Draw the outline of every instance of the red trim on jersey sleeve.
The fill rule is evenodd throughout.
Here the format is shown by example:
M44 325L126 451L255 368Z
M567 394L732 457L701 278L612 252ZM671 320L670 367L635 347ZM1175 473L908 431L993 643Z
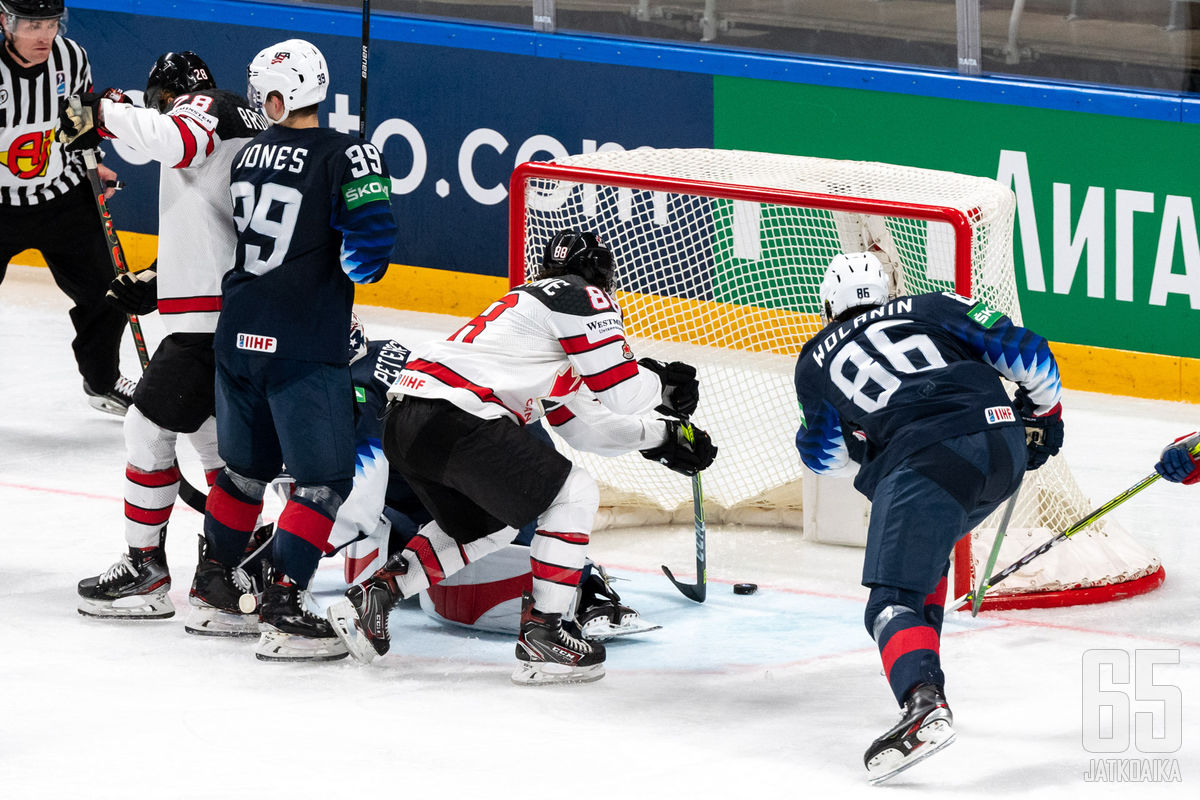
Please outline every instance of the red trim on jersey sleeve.
M635 377L638 373L639 368L636 361L630 360L595 374L583 376L583 379L588 388L597 393L610 389L619 384Z
M523 425L525 421L521 415L506 406L494 393L491 389L478 385L440 363L430 362L423 359L416 359L408 362L405 366L405 371L414 371L423 373L451 387L467 390L476 396L480 401L499 405L511 414Z
M197 312L219 312L222 307L222 295L202 296L178 298L165 298L159 300L157 308L159 313L164 315Z
M558 406L546 412L545 417L546 421L553 427L558 427L566 423L575 418L575 414L569 410L566 406Z
M587 334L559 338L558 341L566 354L571 355L583 353L595 350L612 343L624 341L624 336L617 334L595 342L588 341Z
M186 168L190 165L197 151L197 142L194 134L186 123L176 116L168 117L173 121L180 133L180 138L184 148L184 154L182 159L172 167L174 168Z

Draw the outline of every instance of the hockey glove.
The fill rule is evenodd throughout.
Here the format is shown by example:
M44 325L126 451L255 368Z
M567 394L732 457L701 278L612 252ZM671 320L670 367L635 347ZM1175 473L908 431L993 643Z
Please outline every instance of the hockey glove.
M111 283L105 297L108 302L126 314L139 315L150 313L157 309L157 277L155 269L147 269L137 272L128 272L118 276Z
M1027 470L1035 470L1043 466L1050 457L1056 455L1060 450L1064 440L1064 426L1061 417L1061 403L1048 412L1038 415L1028 392L1023 387L1017 390L1015 399L1017 411L1025 425L1027 450Z
M100 101L105 98L115 102L131 103L128 97L120 90L110 88L99 94L90 92L76 95L81 104L78 113L74 110L69 102L64 102L60 110L58 141L68 150L90 149L99 145L101 138L112 138L111 134L101 126Z
M1194 432L1178 438L1163 450L1159 461L1155 466L1156 473L1173 482L1187 484L1194 484L1200 481L1200 461L1189 452L1200 443L1200 432Z
M673 362L665 363L651 358L643 358L638 361L639 366L657 374L662 384L662 404L656 407L656 412L679 417L688 417L694 412L698 404L699 393L695 367L682 362Z
M678 473L691 476L711 465L719 449L712 443L708 434L700 428L674 420L663 420L667 427L667 436L662 444L654 448L640 451L645 458L658 462Z

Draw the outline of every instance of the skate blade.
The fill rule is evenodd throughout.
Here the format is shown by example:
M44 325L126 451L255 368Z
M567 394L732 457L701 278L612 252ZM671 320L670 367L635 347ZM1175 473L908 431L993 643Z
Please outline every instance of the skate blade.
M580 629L585 638L594 641L606 641L614 638L645 633L661 629L661 625L647 622L635 616L624 620L618 625L612 624L611 620L605 618L593 620Z
M593 682L601 679L606 674L604 664L597 664L587 667L572 667L565 665L540 662L527 662L521 661L511 676L512 683L519 686L536 686Z
M255 655L258 660L274 662L293 662L332 661L344 658L349 654L340 639L318 639L288 634L273 629L263 631L255 648Z
M259 635L257 614L246 615L229 613L215 608L193 606L184 627L187 633L200 636L223 637L247 637Z
M96 397L88 396L88 403L92 408L102 412L122 417L126 416L127 410L127 406L121 405L102 397Z
M90 618L117 620L154 620L172 618L176 612L175 607L165 592L146 595L137 595L118 599L110 602L92 600L80 597L77 606L78 613Z
M357 615L353 606L348 600L342 600L333 604L327 609L326 616L338 638L352 657L359 663L368 664L375 660L379 655L367 637L362 634L356 624Z
M908 769L952 744L956 738L956 731L944 720L937 720L920 729L915 736L923 743L918 748L906 755L895 749L888 749L875 756L867 765L871 785L877 785Z

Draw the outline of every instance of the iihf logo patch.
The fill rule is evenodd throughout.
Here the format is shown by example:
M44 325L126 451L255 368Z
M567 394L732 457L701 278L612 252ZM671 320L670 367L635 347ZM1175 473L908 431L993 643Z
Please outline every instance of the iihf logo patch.
M985 409L985 413L986 419L989 425L1005 422L1015 422L1015 414L1012 406L999 406Z
M277 348L277 340L273 337L240 333L237 336L236 345L238 349L260 352L271 353L276 352Z
M57 70L55 79L56 83L56 94L63 97L66 93L66 78L65 73Z

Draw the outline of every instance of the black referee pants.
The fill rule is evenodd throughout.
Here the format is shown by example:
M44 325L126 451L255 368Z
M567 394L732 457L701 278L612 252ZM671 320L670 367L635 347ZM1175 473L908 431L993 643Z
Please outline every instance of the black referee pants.
M27 207L0 206L0 283L4 278L8 263L18 253L27 249L40 250L55 282L75 305L69 312L76 334L72 346L80 374L93 390L102 393L112 388L119 375L119 346L127 321L126 316L105 302L104 297L114 276L97 212L87 184L83 184L56 200Z

